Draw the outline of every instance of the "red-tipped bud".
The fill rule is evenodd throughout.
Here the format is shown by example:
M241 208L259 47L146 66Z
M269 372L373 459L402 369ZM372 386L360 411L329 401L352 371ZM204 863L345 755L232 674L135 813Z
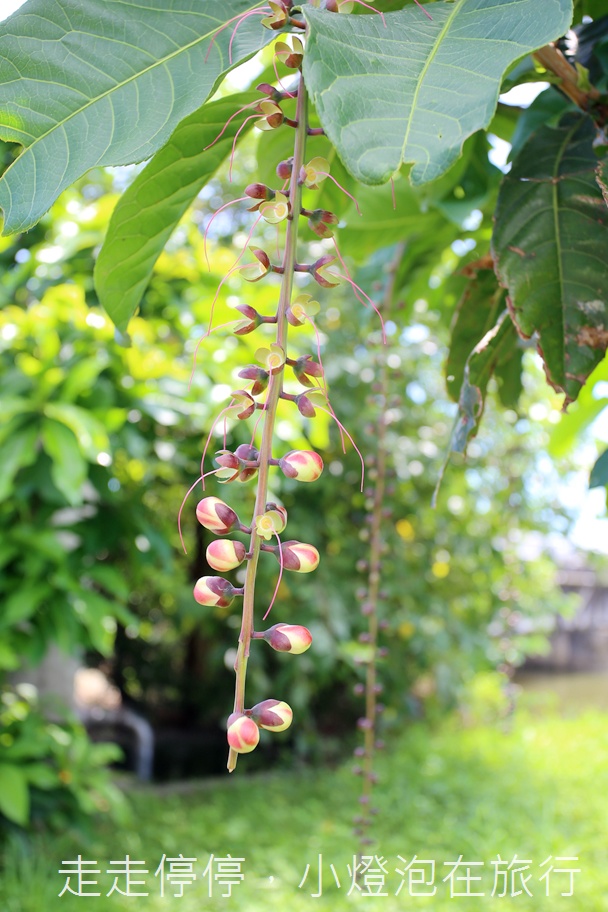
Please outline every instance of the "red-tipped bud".
M309 388L315 385L308 377L323 377L323 370L317 362L313 361L310 355L304 355L295 360L290 360L289 362L294 374L300 383Z
M233 329L233 332L238 335L245 335L256 329L263 321L261 315L251 306L244 304L242 305L238 305L235 309L239 311L246 319L239 321Z
M258 469L258 465L247 464L257 462L259 458L258 450L248 445L240 445L233 454L230 450L219 450L215 456L215 461L220 467L215 474L220 483L226 483L236 480L240 482L245 482L256 475Z
M208 606L227 607L231 604L234 598L239 592L229 581L221 577L209 576L205 576L200 578L195 585L194 590L194 598L200 604Z
M249 444L240 444L233 453L240 459L250 461L257 461L259 458L259 451L256 447Z
M279 623L265 631L263 635L264 640L274 649L281 652L288 652L294 654L300 654L306 651L310 646L312 642L312 635L308 629L299 625L291 625L283 623Z
M282 161L277 165L276 172L277 176L282 180L286 180L290 178L293 170L293 157Z
M253 396L256 396L265 391L268 385L270 374L262 368L255 365L250 365L238 372L238 376L243 379L255 381L249 393Z
M243 714L232 714L228 720L227 739L230 747L238 753L248 753L254 750L259 742L260 735L258 726L252 719Z
M293 712L286 702L269 699L256 704L253 708L247 712L248 716L254 720L260 728L277 732L283 731L290 727L293 717Z
M225 503L217 497L209 496L201 500L196 507L196 515L199 522L208 530L220 535L226 534L241 524L236 513Z
M313 572L318 566L320 558L318 550L312 545L296 541L288 541L281 544L282 563L285 569L303 573ZM279 559L278 546L275 556Z
M314 482L319 478L323 470L323 462L320 456L316 452L312 451L292 450L279 460L279 465L285 476L303 482Z
M261 183L252 183L245 188L245 194L251 198L262 201L268 201L274 199L275 195L275 191L270 188L266 185Z
M300 413L303 417L310 418L315 417L316 413L315 407L311 401L304 392L295 397L295 402Z
M338 220L337 216L327 210L317 209L312 212L308 222L309 227L316 235L322 238L326 238L333 237L333 231L329 226L338 224Z
M206 553L207 563L215 570L222 572L226 572L239 566L245 558L246 550L244 545L240 542L223 539L211 542L207 548Z

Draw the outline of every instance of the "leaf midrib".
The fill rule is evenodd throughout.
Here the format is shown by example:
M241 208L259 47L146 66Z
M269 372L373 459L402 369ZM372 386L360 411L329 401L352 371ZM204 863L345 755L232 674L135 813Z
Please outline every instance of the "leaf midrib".
M6 171L3 177L20 161L26 153L31 151L37 143L41 142L54 131L62 127L74 117L80 114L93 105L132 82L134 82L157 67L166 65L169 61L199 44L220 31L230 23L256 8L260 4L252 3L247 9L227 22L221 23L215 28L160 59L155 61L149 66L110 88L104 92L88 100L86 104L71 113L62 120L55 122L46 132L35 138L31 144L25 147L23 152Z
M433 46L431 53L427 59L417 81L416 88L413 97L411 108L411 115L408 119L406 131L401 152L401 161L405 160L406 150L417 107L418 97L420 91L424 80L429 68L435 57L455 17L462 7L464 0L461 0L454 8L447 19Z
M561 229L559 215L559 208L558 189L560 184L559 173L565 152L571 141L572 137L580 127L580 121L577 121L567 133L556 157L552 177L552 202L558 276L561 304L560 314L561 324L560 336L561 344L561 362L563 374L563 383L566 383L566 364L565 360L566 350L566 341L565 337L566 317L565 282L562 258L563 254L561 236Z

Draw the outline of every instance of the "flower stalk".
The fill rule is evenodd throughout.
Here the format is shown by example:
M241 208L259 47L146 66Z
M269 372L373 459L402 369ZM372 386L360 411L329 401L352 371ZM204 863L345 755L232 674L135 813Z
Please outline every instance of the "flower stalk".
M242 621L235 665L236 683L235 690L234 713L245 713L245 688L247 665L254 628L254 605L257 568L263 539L256 529L256 520L265 513L268 494L269 468L273 464L272 448L277 409L283 388L284 362L276 372L270 374L264 413L264 421L259 456L258 483L254 510L246 576L244 584ZM298 233L298 221L292 218L287 223L284 253L280 272L282 279L276 318L276 345L286 353L288 328L287 312L291 302ZM303 165L307 132L307 97L305 83L301 77L298 85L293 165L289 189L289 206L291 212L299 212L301 207L302 187L298 179L300 170ZM231 744L227 765L229 772L234 771L239 754Z

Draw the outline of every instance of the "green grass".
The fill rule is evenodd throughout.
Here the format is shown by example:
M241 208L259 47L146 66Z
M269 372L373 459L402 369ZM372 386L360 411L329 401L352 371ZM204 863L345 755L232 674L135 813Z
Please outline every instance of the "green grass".
M450 910L461 909L567 910L589 912L608 910L608 715L595 712L572 719L546 717L533 719L520 712L509 733L490 726L462 729L456 722L444 723L437 733L417 725L379 761L377 844L369 851L387 860L386 897L347 896L351 883L346 869L358 847L351 833L351 818L357 811L358 780L346 769L247 777L241 774L218 782L132 789L132 820L120 828L105 822L91 837L34 838L26 850L13 843L6 855L0 893L1 912L70 912L94 907L106 912L125 910L203 912L226 909L253 912L349 909L363 905L387 912L415 909ZM103 872L110 861L129 855L147 862L150 897L57 898L64 881L58 873L61 861L79 854L99 862ZM199 875L211 855L244 856L244 879L230 899L208 895L206 880L185 888L183 899L159 896L158 880L152 876L163 854L196 856ZM534 896L450 898L443 862L458 859L485 862L483 888L489 895L493 884L492 859L530 858L533 877L528 886ZM437 894L430 899L409 897L406 886L394 896L401 879L395 872L399 855L409 860L413 854L437 860ZM552 881L549 898L538 878L540 864L549 856L579 856L574 897L560 897L568 878ZM315 899L319 855L325 865L323 897ZM311 866L310 879L301 890L297 888L308 862ZM113 879L100 875L102 894L108 891ZM343 885L337 889L329 865L333 863Z

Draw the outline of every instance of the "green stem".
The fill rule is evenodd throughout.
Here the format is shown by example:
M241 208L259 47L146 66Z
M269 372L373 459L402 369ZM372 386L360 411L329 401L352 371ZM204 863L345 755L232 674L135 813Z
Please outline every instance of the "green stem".
M277 407L283 387L283 369L270 377L266 402L264 424L260 449L260 460L257 491L252 523L252 531L249 550L251 556L248 562L244 589L242 623L235 666L236 678L234 712L243 713L245 705L245 688L247 664L254 625L254 605L257 568L262 540L255 530L255 519L265 512L268 493L268 482ZM277 313L277 325L276 342L286 352L288 325L286 314L291 302L298 233L298 220L288 220L283 261L281 266L282 280ZM307 130L307 95L303 78L301 77L298 90L293 165L289 195L292 212L298 212L301 206L302 188L298 179L304 159ZM238 755L231 747L227 767L231 773L236 767Z

